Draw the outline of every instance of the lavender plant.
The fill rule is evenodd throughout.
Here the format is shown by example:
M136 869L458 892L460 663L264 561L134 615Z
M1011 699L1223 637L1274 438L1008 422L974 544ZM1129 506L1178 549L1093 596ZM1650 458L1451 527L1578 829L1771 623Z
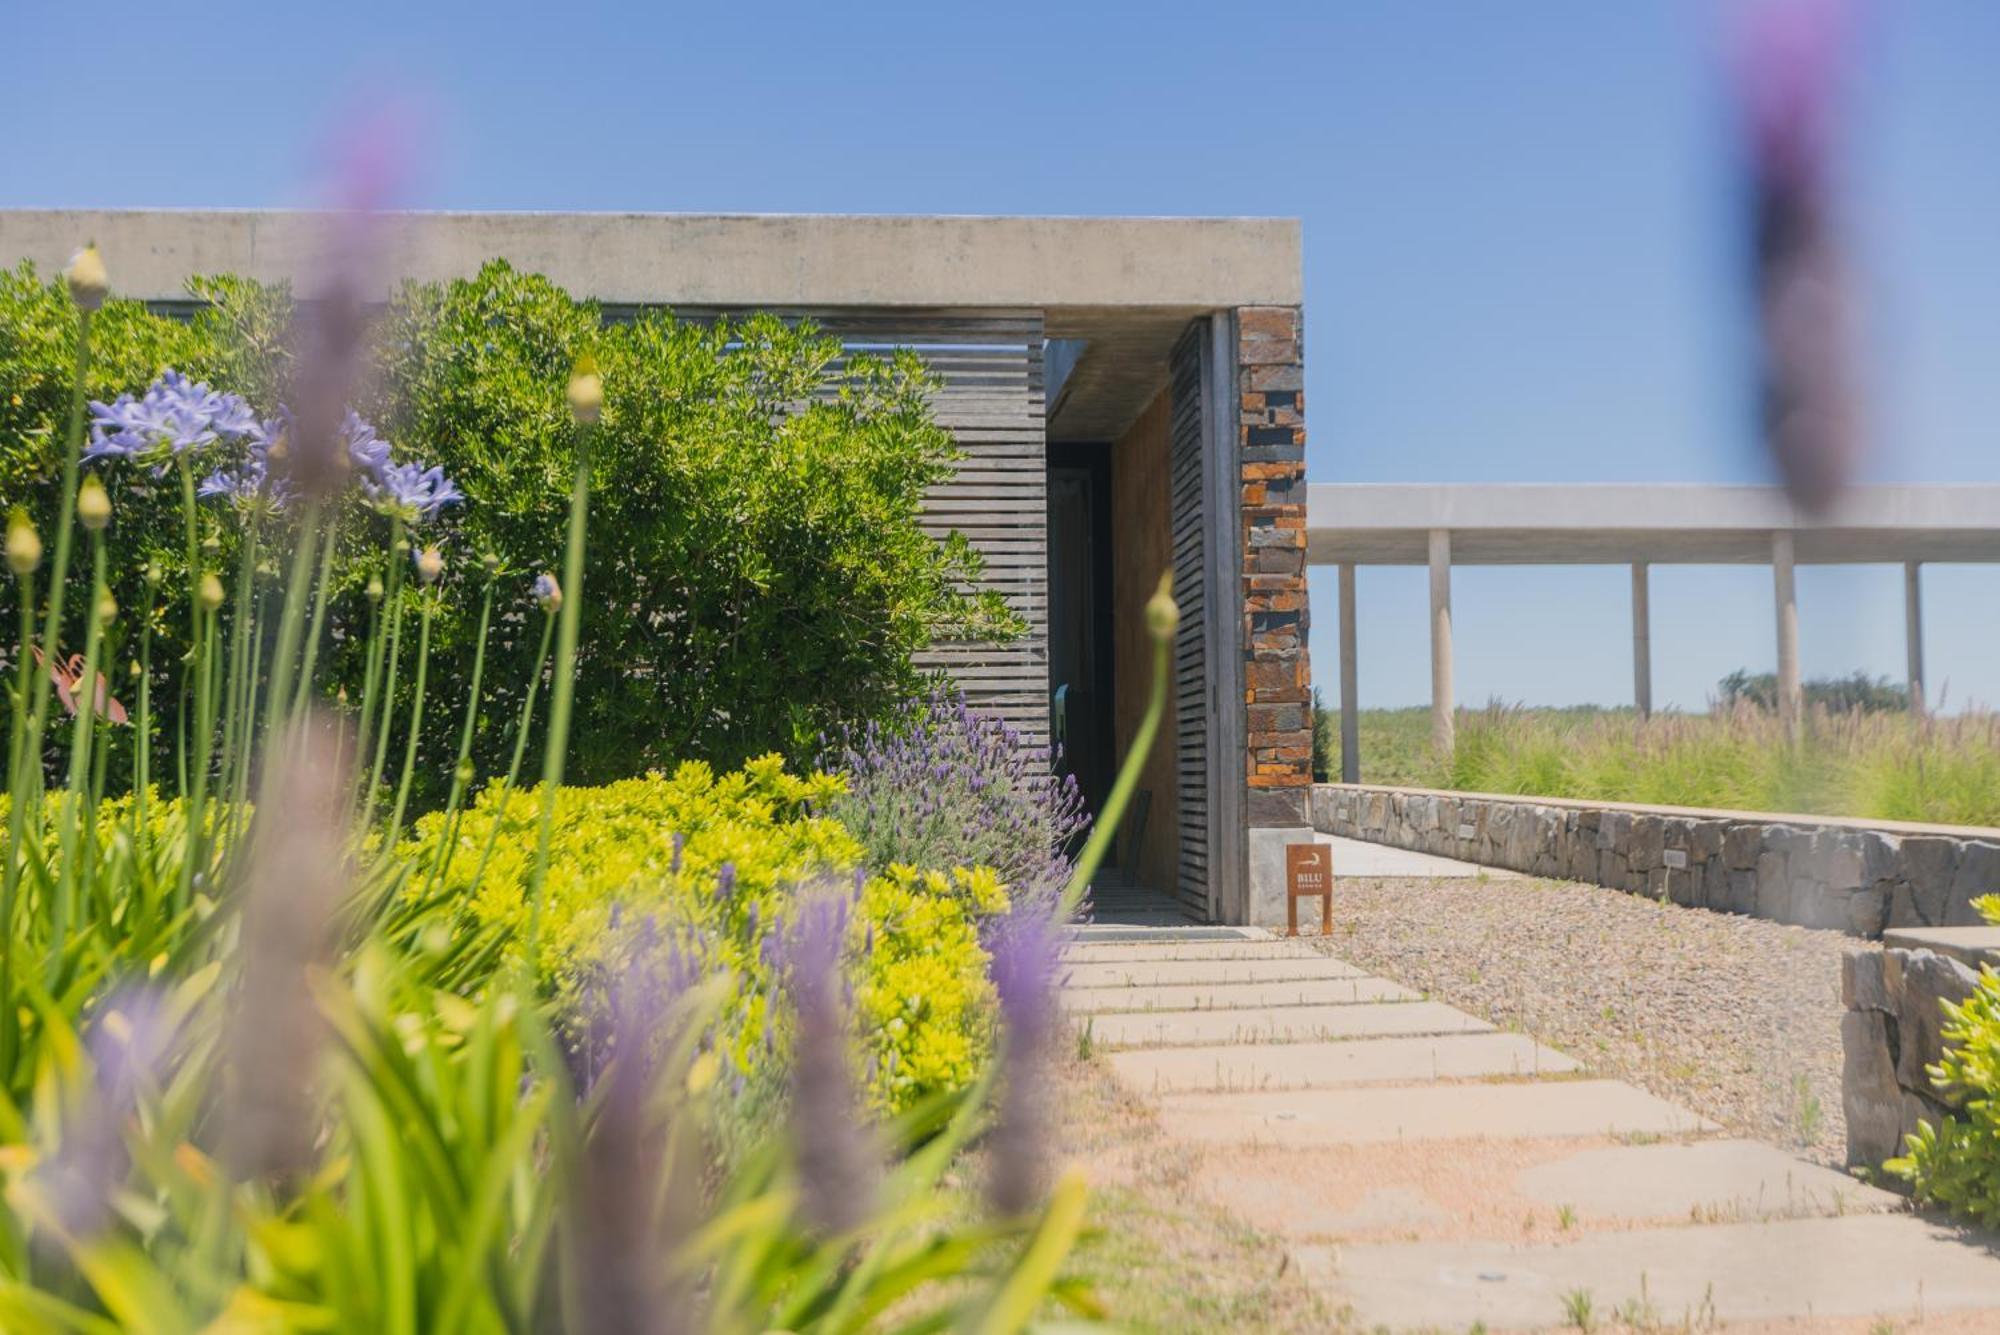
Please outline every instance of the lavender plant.
M1060 771L1060 754L1031 747L1005 721L973 711L962 694L939 692L911 703L886 721L869 723L827 748L820 763L846 778L846 792L828 801L826 811L860 840L873 867L978 865L992 868L1017 894L1046 899L1062 886L1072 871L1070 852L1090 822L1074 777Z

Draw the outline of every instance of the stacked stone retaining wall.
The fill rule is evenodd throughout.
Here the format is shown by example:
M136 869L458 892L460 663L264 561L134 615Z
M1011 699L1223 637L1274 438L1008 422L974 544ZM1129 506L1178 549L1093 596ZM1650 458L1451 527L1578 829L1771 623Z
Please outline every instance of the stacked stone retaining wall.
M2000 831L1817 819L1806 817L1350 785L1317 785L1312 792L1312 824L1322 832L1538 875L1584 881L1706 908L1877 939L1888 928L1977 924L1972 898L2000 890Z
M1874 1167L1904 1151L1905 1139L1922 1120L1938 1126L1964 1099L1936 1088L1928 1073L1943 1057L1944 1002L1963 1003L1977 987L1978 976L1971 961L1918 945L1899 945L1894 932L1884 949L1857 947L1848 952L1843 963L1843 994L1847 1009L1841 1020L1844 1058L1842 1089L1849 1165Z

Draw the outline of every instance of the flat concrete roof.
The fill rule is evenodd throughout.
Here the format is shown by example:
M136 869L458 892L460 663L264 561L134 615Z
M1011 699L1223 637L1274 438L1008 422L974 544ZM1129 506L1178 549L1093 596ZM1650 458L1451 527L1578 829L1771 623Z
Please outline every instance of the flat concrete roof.
M1308 485L1308 560L1315 564L1423 565L1428 561L1428 533L1449 530L1453 564L1769 563L1773 532L1790 532L1798 563L2000 562L2000 485L1873 485L1851 488L1827 515L1815 517L1798 510L1776 487L1686 484L1316 484Z
M492 257L545 274L572 292L608 302L688 306L1037 308L1051 312L1051 336L1064 336L1061 312L1086 312L1097 330L1116 310L1195 310L1302 302L1301 224L1285 218L1143 218L440 212L384 215L389 254L379 297L402 279L438 280L468 276ZM229 273L310 288L323 216L300 212L219 210L0 210L0 266L27 258L51 274L92 238L104 251L114 294L150 301L179 300L191 275Z

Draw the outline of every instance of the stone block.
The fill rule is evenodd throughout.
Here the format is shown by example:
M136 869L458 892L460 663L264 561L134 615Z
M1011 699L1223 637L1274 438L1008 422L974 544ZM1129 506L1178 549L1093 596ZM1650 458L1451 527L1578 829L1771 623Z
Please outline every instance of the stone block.
M1873 1010L1849 1010L1843 1014L1841 1025L1843 1052L1842 1101L1847 1133L1847 1161L1850 1166L1876 1166L1902 1151L1904 1099L1890 1047L1888 1016Z
M1846 931L1849 923L1849 891L1830 887L1816 881L1792 880L1786 921L1804 927L1823 930Z
M1893 883L1888 922L1889 927L1934 927L1943 925L1949 892L1948 884L1934 879L1926 881L1907 877Z
M1951 893L1953 902L1967 902L1976 897L1988 894L2000 894L2000 843L1981 841L1966 841L1961 845ZM1972 922L1980 921L1975 913Z
M1754 871L1763 850L1762 827L1752 824L1739 823L1727 826L1723 839L1722 854L1726 867L1736 871Z
M1851 947L1842 954L1842 1000L1847 1010L1870 1010L1895 1015L1900 1010L1900 998L1891 998L1884 966L1886 951L1877 947Z
M1732 869L1727 872L1728 888L1727 911L1745 915L1756 915L1758 879L1756 871Z
M1943 1001L1962 1002L1977 988L1977 974L1959 961L1928 951L1909 952L1902 964L1903 1007L1898 1021L1899 1046L1896 1073L1903 1086L1914 1091L1931 1089L1926 1068L1942 1059Z
M1308 826L1300 824L1289 828L1251 828L1248 832L1248 883L1249 899L1245 921L1254 926L1283 927L1287 920L1286 879L1286 845L1313 842L1314 831Z
M1901 840L1899 836L1873 831L1865 831L1860 833L1860 846L1863 858L1865 878L1870 881L1897 879L1902 871Z
M1661 855L1664 849L1664 830L1661 818L1639 814L1631 819L1629 841L1627 853L1628 864L1636 871L1648 872L1662 865Z
M1705 862L1720 856L1723 846L1723 837L1727 827L1725 822L1711 820L1695 820L1690 823L1689 849L1692 862Z
M1307 796L1310 790L1306 787L1253 787L1248 790L1246 814L1248 824L1253 828L1261 826L1297 827L1311 825Z
M1816 855L1819 861L1819 875L1830 886L1842 889L1854 889L1868 884L1870 880L1860 842L1852 833L1841 831L1821 831L1816 844Z
M1959 841L1947 837L1933 836L1910 836L1902 840L1902 875L1916 888L1920 901L1928 890L1936 896L1941 921L1943 896L1949 893L1957 869Z
M1878 887L1868 887L1848 891L1848 922L1845 930L1854 935L1869 938L1879 938L1887 925L1889 901L1886 891Z
M1754 916L1777 922L1791 922L1789 914L1792 888L1785 853L1768 849L1757 859Z

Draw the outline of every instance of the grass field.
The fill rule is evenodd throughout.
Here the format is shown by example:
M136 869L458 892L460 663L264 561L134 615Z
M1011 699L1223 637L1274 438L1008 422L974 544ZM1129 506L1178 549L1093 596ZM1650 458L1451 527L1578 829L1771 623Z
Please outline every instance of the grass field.
M1788 748L1772 714L1747 704L1703 714L1663 714L1642 722L1631 709L1490 707L1458 711L1456 753L1443 759L1430 749L1430 714L1426 707L1361 712L1360 777L1366 783L1990 826L2000 826L2000 715L1982 712L1922 720L1903 713L1810 711L1802 744ZM1341 768L1337 713L1321 709L1315 718L1317 762L1324 774L1337 778Z

